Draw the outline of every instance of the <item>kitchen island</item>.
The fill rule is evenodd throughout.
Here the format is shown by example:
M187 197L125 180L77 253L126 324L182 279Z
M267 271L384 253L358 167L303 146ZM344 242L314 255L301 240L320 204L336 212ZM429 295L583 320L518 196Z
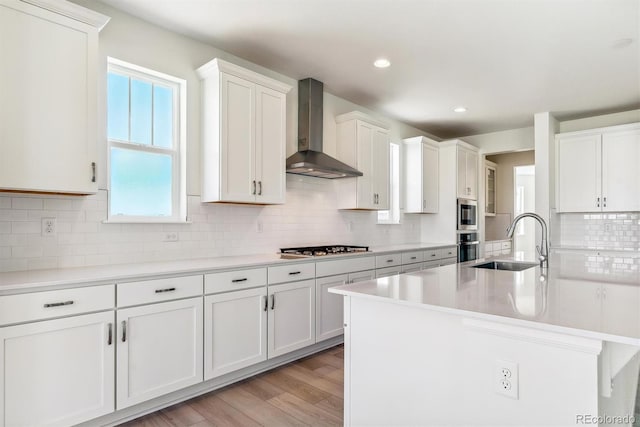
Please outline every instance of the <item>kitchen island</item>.
M585 424L632 425L640 362L640 281L637 254L601 257L579 252L557 252L552 255L548 272L535 267L519 271L504 271L475 268L482 260L337 287L329 291L345 296L345 425L527 425L564 426Z

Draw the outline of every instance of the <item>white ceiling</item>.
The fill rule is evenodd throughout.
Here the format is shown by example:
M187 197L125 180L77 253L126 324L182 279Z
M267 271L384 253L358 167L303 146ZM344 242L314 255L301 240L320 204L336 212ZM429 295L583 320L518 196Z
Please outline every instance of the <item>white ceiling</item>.
M297 79L313 77L324 82L327 91L444 138L469 135L532 125L534 112L552 111L560 120L640 108L640 0L101 0L106 3L153 23L207 42L238 56ZM388 57L393 65L387 69L375 69L371 63L378 57ZM451 110L461 104L469 110L461 115ZM633 39L626 46L622 39Z

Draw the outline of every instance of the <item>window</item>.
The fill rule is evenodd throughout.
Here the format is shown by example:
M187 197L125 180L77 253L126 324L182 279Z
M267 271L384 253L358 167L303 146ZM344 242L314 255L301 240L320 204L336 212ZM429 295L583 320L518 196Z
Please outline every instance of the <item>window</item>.
M186 84L184 80L173 77L118 60L109 57L108 63L107 98L107 130L109 165L109 221L118 222L184 222L186 218L185 145L185 106Z
M389 196L390 210L384 211L378 211L378 224L400 224L400 145L395 143L390 143L390 169L390 192Z

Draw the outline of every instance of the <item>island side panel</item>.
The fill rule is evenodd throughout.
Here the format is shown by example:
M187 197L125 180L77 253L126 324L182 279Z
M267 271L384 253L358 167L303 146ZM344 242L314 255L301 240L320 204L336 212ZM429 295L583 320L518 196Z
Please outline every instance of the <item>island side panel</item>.
M394 303L383 302L368 298L348 297L345 301L345 317L348 326L345 332L345 425L576 425L576 416L584 414L598 416L598 356L603 344L598 340L579 338L487 321L469 321L462 316ZM496 363L499 359L518 363L518 400L497 394Z

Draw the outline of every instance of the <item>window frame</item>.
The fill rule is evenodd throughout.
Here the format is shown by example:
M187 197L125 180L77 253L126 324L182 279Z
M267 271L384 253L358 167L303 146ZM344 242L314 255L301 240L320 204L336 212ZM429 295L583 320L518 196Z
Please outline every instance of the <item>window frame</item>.
M188 223L186 208L186 80L133 64L111 57L107 57L107 75L112 72L153 84L170 88L173 93L173 123L172 148L153 146L153 135L151 144L146 144L109 138L108 131L108 115L106 124L107 156L107 190L108 198L106 223ZM112 148L123 149L138 152L154 154L169 155L172 161L171 216L151 216L145 215L111 214L111 154ZM106 93L106 101L108 104L108 87ZM131 115L131 109L129 109L129 118ZM131 124L129 119L129 133Z
M377 212L377 224L392 225L401 225L401 202L400 198L401 194L402 176L401 172L402 162L402 146L400 143L390 142L389 147L389 205L391 209ZM397 150L397 161L394 165L394 146ZM394 172L397 172L397 185L394 186ZM381 214L389 216L386 218L381 218ZM393 202L397 200L397 204Z

